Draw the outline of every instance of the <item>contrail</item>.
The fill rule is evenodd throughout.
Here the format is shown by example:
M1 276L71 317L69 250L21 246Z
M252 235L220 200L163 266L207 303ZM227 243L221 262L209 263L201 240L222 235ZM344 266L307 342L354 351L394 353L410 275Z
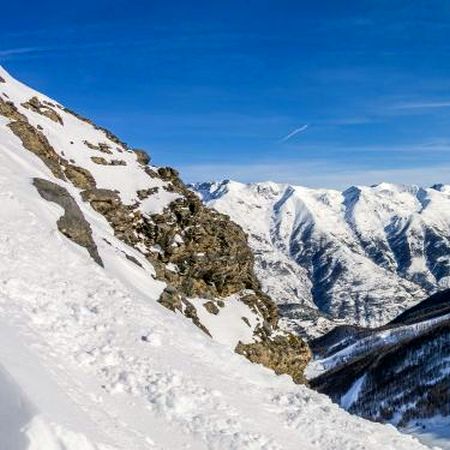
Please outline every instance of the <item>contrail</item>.
M309 124L306 124L294 130L281 139L280 142L285 142L294 136L306 130L309 126Z

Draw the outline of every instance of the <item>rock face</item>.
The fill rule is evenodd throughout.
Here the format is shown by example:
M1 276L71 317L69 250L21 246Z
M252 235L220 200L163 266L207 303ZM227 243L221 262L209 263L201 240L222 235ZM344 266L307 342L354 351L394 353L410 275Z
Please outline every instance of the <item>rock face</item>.
M23 151L28 151L43 163L42 170L44 176L33 182L43 198L61 206L65 212L56 225L65 236L86 248L93 259L100 265L104 264L95 244L96 235L89 226L100 220L106 220L117 238L142 256L154 269L155 277L167 284L158 302L178 314L183 314L199 328L213 338L227 334L226 343L252 361L263 364L279 373L289 374L298 382L303 382L302 373L309 358L309 350L301 339L279 329L277 307L270 297L262 292L260 284L253 270L254 260L245 232L225 215L204 206L197 196L185 186L174 169L149 165L151 159L141 150L133 150L112 133L10 78L0 87L0 115L7 119L11 137L21 144ZM115 249L122 253L126 264L142 267L142 263L125 251ZM82 214L79 207L83 202L90 207L89 214ZM94 222L87 222L87 217L93 218ZM209 316L219 320L211 321Z
M403 313L390 323L378 329L339 328L311 343L315 358L308 369L311 386L328 395L336 402L351 412L368 419L380 422L389 422L404 428L428 426L427 421L436 417L446 417L448 427L450 411L450 289L436 294Z
M90 224L86 220L77 203L70 195L66 189L56 184L44 179L34 178L33 183L39 193L45 200L53 202L62 207L64 211L64 215L60 217L57 222L57 226L61 233L77 244L86 248L90 256L102 267L103 263L98 253L97 247L92 236L92 232Z
M44 116L61 125L63 125L63 121L60 115L54 109L55 105L53 103L44 101L45 102L40 102L38 98L34 96L27 102L23 103L24 107Z
M286 325L297 332L304 330L311 336L318 336L338 322L363 326L378 326L388 321L429 294L449 287L450 257L450 187L441 185L426 189L384 183L373 187L352 187L343 192L269 183L243 184L230 181L213 183L203 183L192 187L208 205L229 216L243 227L247 234L256 259L255 270L262 282L264 291L277 301Z
M252 362L262 364L267 367L272 368L278 374L289 373L292 377L294 382L303 384L307 382L304 375L304 369L311 358L311 354L307 345L299 338L291 334L287 336L279 336L269 341L246 344L239 343L235 351L245 356Z

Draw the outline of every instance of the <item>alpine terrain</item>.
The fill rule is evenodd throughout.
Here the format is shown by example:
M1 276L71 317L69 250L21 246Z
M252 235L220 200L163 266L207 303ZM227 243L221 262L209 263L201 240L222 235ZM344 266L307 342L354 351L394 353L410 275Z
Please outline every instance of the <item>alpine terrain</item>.
M450 352L450 289L433 295L424 301L402 313L387 325L374 329L367 329L348 326L336 328L326 335L317 339L311 343L316 358L308 367L308 374L311 379L311 385L320 391L326 393L336 402L353 413L378 422L390 422L403 429L421 434L446 448L450 448Z
M441 185L425 189L415 186L394 185L385 183L370 187L354 186L344 191L317 189L271 183L244 184L231 181L198 184L192 187L209 206L229 216L248 233L249 243L255 254L255 271L262 283L263 290L278 302L284 327L310 337L316 337L338 324L351 324L370 327L384 324L431 293L450 287L450 187Z
M261 287L253 271L254 261L244 230L226 216L203 206L198 197L187 189L173 169L151 165L146 152L132 149L116 136L51 99L28 88L0 68L0 253L2 260L0 268L0 444L1 450L135 450L159 448L224 449L423 449L414 438L398 433L393 427L372 423L347 413L324 396L303 385L303 370L310 358L309 348L298 336L280 329L277 305ZM405 303L420 284L405 280ZM307 272L299 266L292 265L306 280ZM297 294L308 303L307 288Z

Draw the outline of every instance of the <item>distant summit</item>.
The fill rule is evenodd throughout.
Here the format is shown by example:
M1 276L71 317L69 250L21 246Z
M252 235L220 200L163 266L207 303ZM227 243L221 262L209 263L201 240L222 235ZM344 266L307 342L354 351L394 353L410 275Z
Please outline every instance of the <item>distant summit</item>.
M353 186L342 192L328 189L313 189L269 182L265 183L244 184L231 181L197 184L193 187L208 205L229 216L247 232L256 260L255 270L266 292L277 301L287 327L310 336L317 336L336 323L376 326L386 323L407 308L435 291L450 287L450 186L440 185L425 189L418 186L383 183L371 187Z

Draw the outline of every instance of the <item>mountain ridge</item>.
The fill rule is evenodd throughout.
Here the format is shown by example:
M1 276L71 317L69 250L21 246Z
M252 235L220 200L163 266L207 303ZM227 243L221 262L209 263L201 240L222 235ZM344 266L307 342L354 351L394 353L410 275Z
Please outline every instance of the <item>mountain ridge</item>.
M256 269L267 292L286 310L285 318L291 328L308 334L308 329L315 326L310 319L295 318L299 305L309 308L326 321L331 317L334 321L364 326L378 326L392 319L402 311L432 293L449 286L450 262L450 186L436 185L430 188L382 183L373 187L353 186L343 191L324 189L314 189L270 182L245 184L227 180L222 182L200 183L191 186L208 205L229 216L243 227L249 237L249 242L256 255ZM324 323L324 327L319 326L316 335L334 325ZM267 271L267 260L272 267Z
M445 427L448 429L449 417L450 379L449 375L450 297L450 290L444 290L433 295L402 313L389 323L376 329L336 328L331 332L311 342L315 360L308 366L308 374L312 386L320 392L324 392L343 407L353 413L378 422L388 422L405 429L412 429L419 434L427 433L434 435L437 444L443 444L445 449L449 447Z

